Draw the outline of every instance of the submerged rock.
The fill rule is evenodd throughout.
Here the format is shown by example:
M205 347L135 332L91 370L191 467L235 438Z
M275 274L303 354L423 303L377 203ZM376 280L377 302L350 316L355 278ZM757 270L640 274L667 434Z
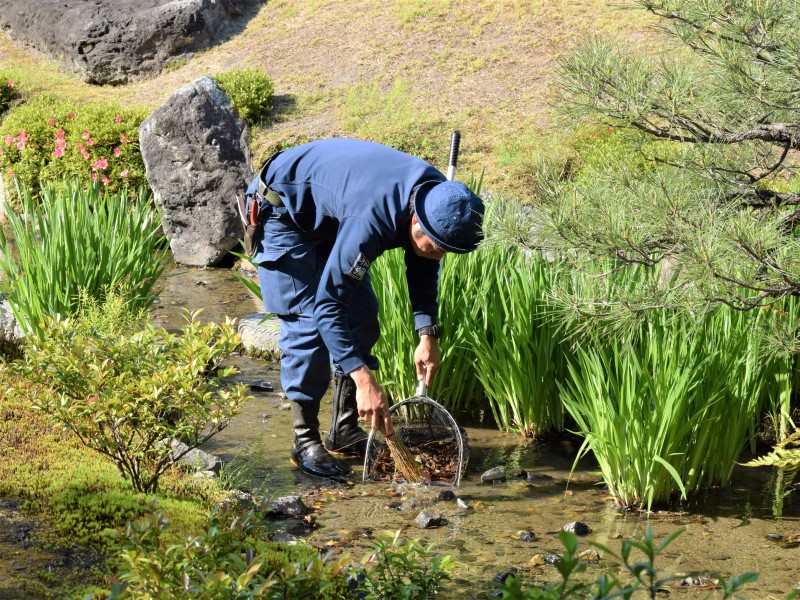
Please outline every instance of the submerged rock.
M598 562L600 559L600 554L596 550L592 549L586 549L578 554L578 558L587 562L594 563Z
M267 512L268 516L281 518L288 517L295 517L305 515L308 509L299 496L281 496L270 500Z
M444 524L445 520L443 516L431 510L425 510L418 514L415 520L415 524L419 527L425 529L438 527Z
M242 317L238 322L238 331L241 337L244 354L261 359L277 359L281 356L278 346L278 339L280 324L278 319L273 317L265 320L267 313L258 313Z
M527 542L533 542L536 538L535 534L530 531L517 531L517 537L520 541Z
M461 498L457 498L456 500L457 508L461 511L468 511L472 510L472 507L466 501Z
M579 536L587 535L593 531L587 524L577 521L566 524L561 529L566 532L571 532Z
M506 476L506 467L501 465L488 470L484 472L481 476L481 483L492 483L505 480Z
M494 577L492 581L493 587L500 586L504 585L509 577L516 576L518 570L514 567L510 567L507 571L498 574ZM502 590L495 589L489 594L493 597L498 597L502 596Z
M451 501L456 499L455 493L451 490L443 490L436 496L435 500L436 502L447 501Z

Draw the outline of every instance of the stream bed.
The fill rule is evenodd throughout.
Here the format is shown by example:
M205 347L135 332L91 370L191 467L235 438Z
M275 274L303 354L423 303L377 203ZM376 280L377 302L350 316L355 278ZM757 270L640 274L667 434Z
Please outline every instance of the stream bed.
M658 541L681 528L682 532L655 564L666 573L682 577L669 590L704 597L709 593L706 577L757 571L760 578L743 590L747 598L783 598L800 584L800 545L784 546L778 540L800 535L800 491L795 487L784 491L786 497L776 498L780 474L774 470L737 467L731 487L711 489L683 503L652 514L621 513L614 508L591 458L583 459L570 476L580 441L567 437L544 444L524 444L517 436L499 431L484 415L453 415L469 435L470 459L460 487L405 491L387 483L361 483L362 465L352 461L352 482L339 485L305 476L292 468L288 460L292 441L290 412L281 394L278 363L239 357L234 362L241 372L235 378L246 385L259 379L272 385L274 392L252 389L253 399L225 430L206 444L206 450L228 461L246 456L247 476L253 487L272 496L301 495L314 509L314 528L298 527L297 535L318 547L349 552L354 559L362 560L378 534L400 531L404 538L417 538L454 557L461 565L440 597L467 598L489 596L492 578L513 568L529 582L558 580L556 568L541 559L563 550L557 535L564 524L581 521L593 530L581 540L581 549L589 548L588 541L600 543L617 553L624 537L641 537L651 523ZM165 286L153 319L165 326L175 325L175 307L204 308L204 318L240 317L262 310L260 304L225 270L172 269L165 276ZM445 518L444 526L422 530L415 525L415 517L427 506ZM619 561L601 554L599 563L590 564L584 577L592 581L607 569L615 569ZM492 484L481 483L481 473L500 465L506 466L507 480ZM447 488L471 507L460 511L454 499L427 504ZM329 421L330 402L324 399L320 419L323 429ZM522 470L531 474L526 480L515 477Z
M230 361L241 370L233 379L246 385L260 379L265 386L251 389L253 398L227 428L207 443L203 449L222 458L227 464L226 476L252 491L270 496L299 495L312 510L310 519L273 522L276 539L304 539L324 551L348 554L360 562L383 532L434 544L437 551L449 554L460 564L439 598L489 598L493 578L514 568L527 583L558 581L557 571L545 558L562 551L558 533L565 524L581 521L593 530L581 538L581 551L594 541L618 553L624 537L640 538L651 523L658 541L678 530L684 530L655 563L664 573L679 576L666 590L670 595L709 596L708 583L716 573L726 576L752 571L759 572L759 579L742 590L746 598L783 598L800 584L800 545L783 545L779 541L795 535L800 543L800 492L796 486L775 497L781 474L773 470L737 467L731 487L708 490L686 502L650 514L617 512L605 490L595 464L588 456L571 472L580 441L568 436L537 444L523 443L518 437L498 431L486 414L453 415L469 436L470 458L460 487L405 488L387 483L361 483L362 465L351 461L352 480L341 485L305 476L290 465L291 414L281 393L279 363L234 355ZM153 324L175 330L182 326L182 311L202 309L201 320L223 320L226 316L238 318L263 310L259 302L226 269L192 269L173 266L163 275L161 297L152 310ZM0 537L0 572L12 578L0 583L0 599L16 597L14 580L34 568L48 568L54 559L68 566L75 558L20 551L19 532L29 527L10 504L0 506L0 523L14 539ZM608 570L620 576L619 559L600 553L599 561L590 563L582 578L592 581ZM421 530L414 519L426 507L444 518L442 526ZM501 465L506 467L507 479L496 483L481 483L481 473ZM320 420L324 429L329 422L330 401L324 399ZM459 508L456 497L470 508Z

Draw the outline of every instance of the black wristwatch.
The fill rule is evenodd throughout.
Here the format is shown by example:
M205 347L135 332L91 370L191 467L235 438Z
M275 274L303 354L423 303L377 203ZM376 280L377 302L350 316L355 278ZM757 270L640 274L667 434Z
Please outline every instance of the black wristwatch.
M441 328L437 325L428 325L430 326L425 326L417 330L418 335L421 337L425 335L431 336L437 339L441 337Z

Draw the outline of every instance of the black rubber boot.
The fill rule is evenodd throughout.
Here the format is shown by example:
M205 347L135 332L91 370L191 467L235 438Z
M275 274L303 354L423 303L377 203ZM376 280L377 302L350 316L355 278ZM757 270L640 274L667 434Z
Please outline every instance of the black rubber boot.
M294 423L294 442L291 456L293 464L305 473L310 475L338 480L344 479L351 471L341 464L323 447L319 431L319 421L318 416L320 401L315 402L292 402L291 406Z
M340 373L334 373L334 387L332 397L332 408L331 425L325 440L325 447L331 452L345 456L357 456L361 458L365 456L368 434L358 426L358 413L356 401L356 385L352 378Z

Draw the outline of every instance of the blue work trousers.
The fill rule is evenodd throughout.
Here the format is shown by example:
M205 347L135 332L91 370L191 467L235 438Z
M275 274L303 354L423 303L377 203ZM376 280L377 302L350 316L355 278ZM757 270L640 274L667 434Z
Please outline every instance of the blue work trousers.
M260 285L265 309L277 315L280 320L279 347L281 351L281 381L284 392L289 400L299 402L321 400L330 384L331 358L314 318L314 302L322 273L332 246L330 241L310 240L292 221L285 208L267 206L265 213L262 260L258 269ZM348 305L348 321L353 339L367 366L374 371L380 366L372 350L379 337L378 302L367 273L356 292L351 295ZM341 372L339 366L333 363L333 370Z

